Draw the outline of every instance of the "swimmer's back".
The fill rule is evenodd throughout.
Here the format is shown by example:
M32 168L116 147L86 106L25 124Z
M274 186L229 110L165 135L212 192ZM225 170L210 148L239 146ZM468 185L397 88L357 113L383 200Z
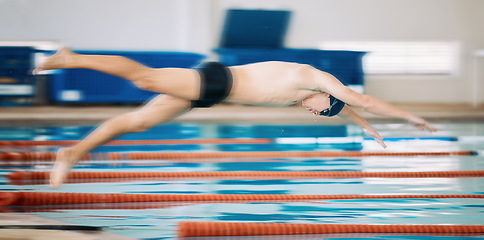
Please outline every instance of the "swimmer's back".
M289 105L301 100L315 93L314 88L314 71L317 70L309 65L294 63L271 61L230 67L234 81L233 89L228 101L241 103L252 102L256 105L259 103L265 103L261 105L271 105L278 106Z

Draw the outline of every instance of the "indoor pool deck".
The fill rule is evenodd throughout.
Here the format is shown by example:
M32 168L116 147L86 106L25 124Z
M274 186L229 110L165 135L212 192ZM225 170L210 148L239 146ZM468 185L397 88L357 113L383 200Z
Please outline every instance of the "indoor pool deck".
M0 239L5 240L15 240L13 239L24 240L28 239L31 240L63 239L76 240L92 240L96 239L115 240L135 240L132 238L114 234L104 231L88 231L90 232L72 231L46 230L37 229L12 229L0 229ZM58 221L25 214L26 215L0 213L0 226L23 225L30 225L34 226L41 225L73 225Z
M295 106L289 107L262 107L223 104L207 109L196 109L180 117L175 121L217 121L221 122L234 121L252 121L263 122L267 121L271 122L275 121L294 122L307 122L322 121L309 114L304 108ZM120 114L131 111L138 107L133 106L37 106L33 107L21 107L17 108L5 107L0 107L0 121L51 121L55 120L64 121L101 121ZM474 107L468 104L395 104L399 107L429 120L484 120L484 104ZM359 108L354 109L366 119L373 120L380 120L386 118L364 112ZM338 121L338 118L324 118L324 122L333 121Z

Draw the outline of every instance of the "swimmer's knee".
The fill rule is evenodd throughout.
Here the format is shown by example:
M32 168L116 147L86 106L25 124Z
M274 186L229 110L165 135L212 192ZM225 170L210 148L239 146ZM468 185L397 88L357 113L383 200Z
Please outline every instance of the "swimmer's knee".
M150 127L147 121L139 116L138 116L137 112L131 112L123 115L113 120L119 122L116 124L121 124L124 128L123 132L126 133L139 133L147 131Z
M143 119L135 119L137 120L133 120L129 129L130 131L128 132L133 133L141 133L146 131L152 127L153 127L147 120Z
M142 124L136 124L130 127L129 129L130 130L126 132L128 133L140 133L145 132L150 128L145 125L141 123Z
M151 91L156 92L155 89L156 89L160 79L160 70L163 70L161 69L154 69L150 68L137 73L133 75L132 79L131 77L133 83L139 88L143 90Z

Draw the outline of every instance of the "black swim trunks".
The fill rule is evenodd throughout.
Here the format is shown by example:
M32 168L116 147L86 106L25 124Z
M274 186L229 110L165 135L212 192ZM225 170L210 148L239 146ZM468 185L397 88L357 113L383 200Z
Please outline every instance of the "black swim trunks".
M225 99L229 94L232 88L233 81L232 76L229 69L224 65L220 63L216 62L206 62L194 68L199 72L201 79L200 96L198 100L192 100L192 108L201 107L210 107L215 104L219 103Z

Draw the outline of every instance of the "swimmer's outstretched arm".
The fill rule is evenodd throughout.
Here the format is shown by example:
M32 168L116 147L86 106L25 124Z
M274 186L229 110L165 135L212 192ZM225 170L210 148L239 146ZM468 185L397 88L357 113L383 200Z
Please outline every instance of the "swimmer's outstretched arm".
M366 134L374 138L383 148L387 147L379 133L364 119L356 113L347 105L341 110L341 112L337 115L340 117L351 121L355 123L361 127Z
M352 106L362 107L366 111L371 113L404 119L410 121L408 122L421 130L426 130L432 132L436 131L437 129L422 118L416 116L409 112L371 96L357 93L344 85L337 79L329 73L320 72L321 76L318 79L318 84L322 92L326 92L343 101Z
M191 102L187 100L177 98L167 95L160 95L139 110L121 115L105 122L90 134L83 140L74 146L58 150L56 161L50 177L51 187L58 188L65 180L70 169L86 154L95 148L100 146L119 136L127 133L140 132L144 131L151 127L168 121L190 110L191 106Z

